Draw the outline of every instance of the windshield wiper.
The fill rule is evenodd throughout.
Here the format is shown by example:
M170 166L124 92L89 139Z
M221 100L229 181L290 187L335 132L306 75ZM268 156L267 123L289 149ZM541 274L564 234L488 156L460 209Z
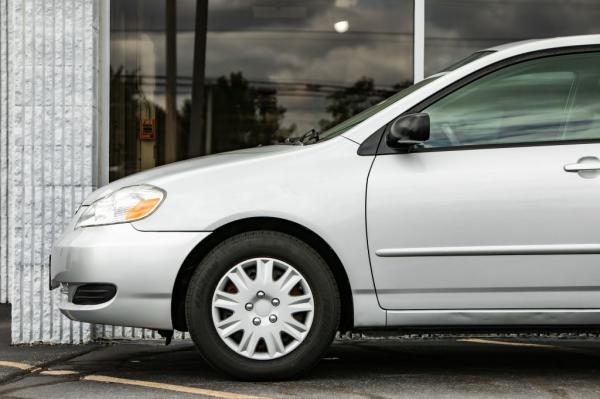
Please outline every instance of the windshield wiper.
M319 141L320 137L319 138L319 133L316 129L312 128L300 136L298 137L286 138L285 143L296 145L304 145L313 144Z

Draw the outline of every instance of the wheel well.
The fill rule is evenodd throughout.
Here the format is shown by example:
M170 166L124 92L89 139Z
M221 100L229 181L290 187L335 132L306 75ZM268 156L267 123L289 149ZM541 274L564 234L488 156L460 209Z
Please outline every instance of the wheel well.
M323 258L332 270L340 291L341 307L341 314L339 330L343 332L351 330L353 326L353 302L350 284L343 265L334 251L322 238L312 231L299 224L282 219L257 217L239 220L220 227L197 245L186 258L179 271L174 285L171 308L172 320L174 328L181 331L187 331L187 324L185 316L185 298L190 279L200 261L214 248L225 239L244 232L259 230L267 230L276 231L288 234L300 239L315 249Z

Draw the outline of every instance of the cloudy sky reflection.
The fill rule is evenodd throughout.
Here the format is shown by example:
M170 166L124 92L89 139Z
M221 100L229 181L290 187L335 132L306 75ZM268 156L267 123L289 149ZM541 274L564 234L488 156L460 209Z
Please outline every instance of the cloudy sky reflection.
M210 0L209 5L206 62L206 80L210 81L239 70L249 82L294 83L348 87L364 76L372 78L378 87L386 88L412 81L412 0L289 0L284 2L275 0ZM127 70L140 70L140 74L164 76L166 69L164 0L128 1L114 4L111 42L113 67L121 65ZM296 124L299 130L311 128L319 120L326 116L326 96L296 90L279 93L278 102L287 109L285 117L287 125ZM178 42L177 68L179 79L192 78L195 6L195 0L178 0L177 5ZM178 89L180 107L191 92L191 86L181 85ZM348 30L344 33L337 33L333 26L340 21L348 21ZM164 102L159 89L155 88L154 99L159 103Z
M595 33L600 33L600 1L595 0L426 0L426 24L425 28L426 36L425 59L426 75L433 74L455 61L477 50L509 42L528 39Z

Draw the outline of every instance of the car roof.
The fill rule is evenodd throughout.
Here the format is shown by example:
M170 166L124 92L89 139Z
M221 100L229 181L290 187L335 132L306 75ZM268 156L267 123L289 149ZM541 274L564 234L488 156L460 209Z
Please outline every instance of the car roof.
M519 50L523 53L531 51L547 49L552 48L585 45L600 44L600 34L594 34L590 35L582 35L535 39L524 40L503 44L486 49L486 51L498 51Z

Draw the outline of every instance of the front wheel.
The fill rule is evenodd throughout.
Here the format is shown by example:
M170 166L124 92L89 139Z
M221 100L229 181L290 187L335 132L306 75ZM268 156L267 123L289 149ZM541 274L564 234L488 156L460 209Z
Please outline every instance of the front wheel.
M198 266L190 282L186 300L186 316L190 334L204 358L215 368L237 378L249 380L271 380L287 378L306 371L314 366L331 343L338 326L340 314L340 300L335 280L327 264L312 247L292 236L280 232L264 231L255 231L237 235L224 241L206 256Z

